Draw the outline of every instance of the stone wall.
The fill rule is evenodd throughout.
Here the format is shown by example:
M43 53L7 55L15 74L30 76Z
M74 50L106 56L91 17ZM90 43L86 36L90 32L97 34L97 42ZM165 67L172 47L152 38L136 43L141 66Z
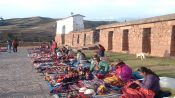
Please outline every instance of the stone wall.
M113 24L100 26L98 27L94 30L87 30L76 32L72 32L68 35L65 35L65 44L75 47L85 46L94 44L98 42L105 47L106 50L108 50L116 52L127 52L133 54L139 53L142 52L150 54L152 56L157 56L161 57L170 56L175 56L175 14L170 14L172 15L168 15L150 18L137 21L122 23ZM58 43L62 43L59 37L61 36L57 34L56 39Z
M173 25L175 25L175 20L170 20L172 21L165 21L152 23L135 25L126 26L118 27L113 28L113 27L100 30L100 43L104 46L106 50L110 50L109 47L111 47L110 45L112 45L112 50L112 51L117 52L121 52L126 51L126 49L124 50L122 49L124 44L123 43L124 30L128 30L128 52L133 54L143 52L147 53L153 56L159 56L161 57L166 56L175 55L175 49L173 48L170 49L170 47L175 47L175 44L172 44L173 42L175 43L175 39L174 39L171 41L172 35ZM113 39L109 39L109 32L112 31L114 32L113 37ZM150 30L150 35L148 34L149 32L145 30ZM110 44L109 41L112 40L112 44ZM146 37L146 38L144 37L145 35ZM150 49L147 49L148 48Z
M72 47L80 47L84 46L91 45L95 44L96 41L93 40L95 40L95 36L94 38L96 32L93 30L83 30L85 31L77 32L72 32L68 34L65 34L65 41L64 45L68 45ZM56 41L58 45L63 45L61 35L59 34L57 34L55 38Z

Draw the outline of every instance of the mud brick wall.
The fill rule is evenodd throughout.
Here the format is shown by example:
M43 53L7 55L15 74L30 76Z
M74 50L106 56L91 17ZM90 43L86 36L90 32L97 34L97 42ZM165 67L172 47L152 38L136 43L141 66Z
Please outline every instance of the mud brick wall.
M93 45L95 41L93 40L95 40L94 37L95 33L94 35L95 31L93 30L87 30L89 31L76 32L72 32L68 34L63 35L65 36L64 40L65 38L64 43L64 45L68 45L74 47L80 47L88 45ZM57 34L55 38L56 41L58 45L62 45L63 40L62 39L60 34Z
M175 56L175 14L169 14L171 15L166 15L157 17L149 18L141 20L130 22L112 24L100 26L98 27L94 30L88 30L76 32L72 32L67 35L65 35L65 44L68 45L75 47L78 47L91 45L99 42L102 46L103 45L106 50L108 50L116 52L122 52L124 51L128 53L134 54L142 52L150 54L152 56L166 57L167 56ZM58 44L62 43L60 35L56 35L55 40L56 40Z
M112 50L113 44L114 35L113 37L110 37L110 32L113 32L113 36L114 34L114 28L108 28L110 29L106 29L100 30L100 36L99 43L104 46L105 49L108 50ZM111 44L111 42L112 42L112 43Z

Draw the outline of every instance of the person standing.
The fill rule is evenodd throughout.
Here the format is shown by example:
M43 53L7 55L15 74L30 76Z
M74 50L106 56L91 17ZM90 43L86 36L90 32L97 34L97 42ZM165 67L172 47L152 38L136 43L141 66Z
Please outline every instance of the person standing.
M13 52L17 52L18 43L16 39L14 39L12 43L13 48Z
M8 40L7 43L7 49L10 54L11 52L12 43L11 40Z
M56 54L57 44L53 39L52 41L51 52L55 54Z
M99 57L104 57L105 55L105 48L100 44L98 44L98 52L97 53Z

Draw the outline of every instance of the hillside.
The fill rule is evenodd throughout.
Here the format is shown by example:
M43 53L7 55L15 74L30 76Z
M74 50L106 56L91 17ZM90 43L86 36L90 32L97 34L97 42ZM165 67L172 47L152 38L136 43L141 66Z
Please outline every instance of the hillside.
M90 28L94 28L101 25L109 24L113 23L117 23L117 21L95 21L85 20L84 23L85 29Z
M15 38L16 37L21 41L30 42L37 41L35 42L45 41L49 41L53 39L54 39L56 30L56 20L60 20L59 19L55 19L43 17L30 17L28 18L16 18L3 20L2 18L0 21L0 41L4 41L10 38L11 39ZM104 21L91 21L85 20L84 22L85 28L91 28L98 27L96 26L112 23L114 22Z
M3 36L4 37L0 38L2 40L7 40L7 38L12 38L17 37L19 40L24 41L39 41L50 40L54 38L55 34L56 26L55 22L56 20L51 18L39 17L31 17L29 18L18 18L3 20L4 21L0 23L0 31Z

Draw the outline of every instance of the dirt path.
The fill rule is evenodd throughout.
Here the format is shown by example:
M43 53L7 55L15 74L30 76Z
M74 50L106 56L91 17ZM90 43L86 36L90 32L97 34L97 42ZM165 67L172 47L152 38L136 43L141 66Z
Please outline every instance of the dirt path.
M51 98L53 97L49 96L48 89L46 83L43 79L44 78L37 73L36 72L32 66L31 61L30 63L30 58L27 57L27 48L20 48L18 53L14 53L0 52L0 98Z

